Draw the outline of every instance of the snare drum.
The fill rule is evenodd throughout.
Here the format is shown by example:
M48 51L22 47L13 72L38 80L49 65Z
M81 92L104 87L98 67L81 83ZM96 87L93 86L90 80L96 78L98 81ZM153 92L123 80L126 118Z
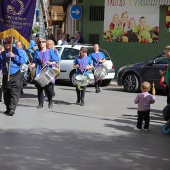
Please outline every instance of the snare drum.
M95 69L94 74L96 78L103 79L108 73L108 72L107 68L103 65L100 65Z
M80 74L76 74L78 75L75 75L75 84L79 86L86 86L90 84L90 78L88 76Z
M50 83L53 79L54 78L56 77L56 74L46 66L44 66L41 70L39 74L35 77L35 82L36 80L38 84L42 87L44 87Z
M54 67L53 68L53 72L54 72L56 76L54 77L57 78L60 74L60 70L58 68Z

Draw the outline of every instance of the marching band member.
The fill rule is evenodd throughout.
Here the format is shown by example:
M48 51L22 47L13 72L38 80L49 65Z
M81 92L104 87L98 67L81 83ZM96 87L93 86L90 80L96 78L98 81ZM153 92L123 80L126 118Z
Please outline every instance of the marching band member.
M91 58L87 56L87 49L85 47L81 47L80 52L80 56L76 57L76 58L73 63L73 68L77 69L77 70L76 74L84 74L89 77L89 74L88 70L93 68L92 62ZM85 93L86 86L80 87L80 89L77 85L76 87L77 99L76 103L77 105L81 104L81 106L84 106L85 105L84 101Z
M104 53L103 53L99 51L100 48L98 44L94 44L93 49L94 49L94 53L91 53L90 56L93 62L94 68L95 69L101 64L105 62L106 61ZM94 75L96 94L97 93L99 93L100 92L100 88L102 81L103 80L99 79ZM93 74L94 74L94 70L93 69Z
M20 48L19 49L23 50L23 54L24 53L25 60L26 62L25 65L28 61L28 57L25 51L25 49L24 51L23 49L23 45L22 45L21 41L16 41L16 48ZM21 89L20 93L23 94L24 94L23 90L24 84L24 73L25 75L24 71L22 74L22 78ZM22 66L21 64L21 68L22 70Z
M13 116L15 113L16 108L19 101L21 85L21 81L22 77L20 69L21 65L26 62L25 59L24 54L22 50L14 47L13 46L11 51L12 36L7 38L5 38L3 42L5 50L1 53L0 58L0 69L2 69L3 75L3 90L4 102L6 106L6 111L3 113L9 116ZM8 81L8 74L10 75L10 76ZM9 60L11 57L11 62L9 62ZM10 67L9 66L10 63Z
M52 49L56 55L56 56L58 60L59 61L57 65L54 66L58 68L59 70L60 68L60 63L61 59L60 55L58 51L55 47L54 41L52 40L47 40L47 47L48 49ZM52 84L52 86L53 98L55 95L54 86L55 82ZM54 81L56 80L55 78Z
M42 68L47 64L52 71L52 65L53 65L57 64L58 60L56 56L53 51L54 50L48 49L46 47L46 40L45 38L41 38L39 41L38 46L39 48L40 49L35 52L33 64L30 67L32 68L36 66L36 71L35 76L37 76L40 72ZM39 108L39 109L43 107L44 99L43 89L46 93L48 98L48 107L51 108L53 107L52 96L52 82L51 82L47 85L45 87L41 87L36 81L35 83L36 88L37 86L38 95L38 99L39 105L36 107Z

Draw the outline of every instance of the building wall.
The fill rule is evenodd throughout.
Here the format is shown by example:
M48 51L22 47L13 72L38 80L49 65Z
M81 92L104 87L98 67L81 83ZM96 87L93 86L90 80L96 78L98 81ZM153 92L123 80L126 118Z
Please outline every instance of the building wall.
M117 72L120 67L124 65L131 64L137 62L143 61L159 53L163 52L164 47L168 44L170 44L170 33L166 33L165 30L165 16L166 6L160 6L160 19L159 38L159 42L157 43L150 43L152 44L146 43L135 43L131 42L127 43L119 42L107 42L103 41L103 34L102 36L104 23L103 21L89 21L89 7L92 6L96 6L96 1L97 1L97 6L104 5L104 0L89 0L84 0L82 8L83 12L82 20L83 20L82 30L83 38L84 38L86 43L89 43L89 34L100 34L100 42L99 40L100 47L106 49L109 53L114 63L115 68Z

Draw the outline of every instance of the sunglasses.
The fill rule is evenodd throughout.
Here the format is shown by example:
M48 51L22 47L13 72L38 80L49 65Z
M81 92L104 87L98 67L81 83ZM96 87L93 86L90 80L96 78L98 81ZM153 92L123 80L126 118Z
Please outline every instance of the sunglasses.
M39 43L46 43L46 41L39 41Z
M86 51L82 51L80 52L87 53L87 51Z
M165 50L170 50L170 48L165 48Z
M4 42L4 44L11 44L11 42Z

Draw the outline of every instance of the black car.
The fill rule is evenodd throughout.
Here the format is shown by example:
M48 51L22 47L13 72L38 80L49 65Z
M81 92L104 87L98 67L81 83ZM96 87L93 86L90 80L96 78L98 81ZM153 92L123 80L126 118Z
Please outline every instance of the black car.
M153 81L154 82L155 86L155 88L161 90L165 90L165 87L161 86L159 83L161 76L159 72L159 70L164 70L164 66L170 62L170 59L167 58L164 53L162 53L160 54L155 56L143 62L139 63L137 63L121 67L118 72L117 75L117 84L124 87L125 91L130 92L135 92L139 91L141 82L146 81L150 82L152 86Z

